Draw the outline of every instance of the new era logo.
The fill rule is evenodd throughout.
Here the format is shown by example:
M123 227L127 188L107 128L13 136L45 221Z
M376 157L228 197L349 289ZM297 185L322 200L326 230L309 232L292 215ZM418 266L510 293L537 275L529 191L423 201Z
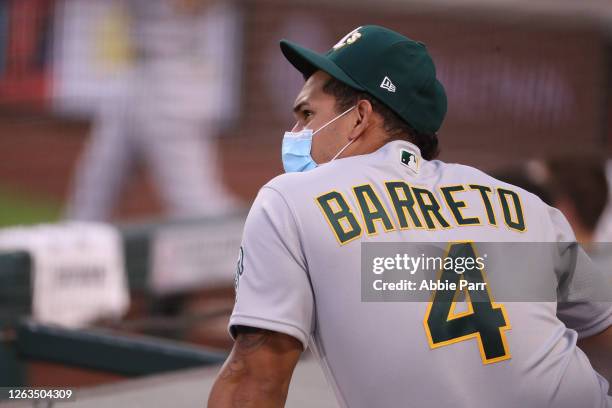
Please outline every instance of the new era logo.
M396 87L392 82L389 77L385 76L380 86L382 88L394 93L396 92Z

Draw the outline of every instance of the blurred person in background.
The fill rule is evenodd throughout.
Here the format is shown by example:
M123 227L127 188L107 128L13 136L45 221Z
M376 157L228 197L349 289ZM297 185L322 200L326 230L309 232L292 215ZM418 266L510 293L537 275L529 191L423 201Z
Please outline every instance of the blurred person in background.
M498 179L505 182L522 188L529 192L534 194L539 197L542 201L549 205L553 204L549 189L549 186L545 184L545 180L539 176L547 174L546 168L544 163L540 161L534 161L527 164L528 165L523 164L518 166L514 166L493 172L493 176Z
M91 138L79 162L66 215L68 219L87 220L109 220L128 177L140 160L147 163L166 209L171 217L217 216L239 209L237 201L223 185L218 169L218 153L213 137L217 131L217 119L222 94L220 77L224 74L219 67L219 54L225 52L222 32L215 33L215 15L227 3L210 0L130 0L118 3L126 14L129 31L129 49L135 60L125 77L125 86L113 97L102 103L94 120Z
M612 251L610 251L610 243L600 241L597 232L601 225L604 212L608 204L609 188L606 172L605 159L599 155L591 154L570 154L551 158L545 162L546 180L552 201L552 205L562 211L575 233L576 239L580 242L595 264L602 270L608 281L612 286ZM583 350L587 352L593 365L604 377L611 378L612 374L612 367L603 360L598 349L586 339L581 346Z
M597 227L608 201L608 184L605 172L605 161L597 155L589 154L587 155L568 155L556 157L546 161L546 168L548 172L548 182L553 206L561 210L569 221L576 235L577 240L587 248L595 241Z
M612 159L609 158L605 160L605 170L607 182L608 196L607 204L599 220L595 233L594 240L597 242L612 242L612 200L611 196L612 192Z

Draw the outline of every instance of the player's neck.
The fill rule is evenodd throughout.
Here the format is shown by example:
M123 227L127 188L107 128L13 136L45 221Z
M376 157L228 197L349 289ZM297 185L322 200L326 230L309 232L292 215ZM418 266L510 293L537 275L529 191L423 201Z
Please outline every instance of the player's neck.
M583 227L578 225L574 225L573 227L577 242L578 242L584 246L589 246L594 240L594 232L589 229Z
M338 158L344 158L354 156L369 154L378 150L388 142L391 140L385 134L378 132L371 132L363 135L353 142Z

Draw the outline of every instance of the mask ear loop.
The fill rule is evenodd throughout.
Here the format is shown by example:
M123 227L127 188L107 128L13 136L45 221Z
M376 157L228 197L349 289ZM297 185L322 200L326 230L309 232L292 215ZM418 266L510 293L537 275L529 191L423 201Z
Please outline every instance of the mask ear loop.
M350 141L329 161L331 162L333 161L341 155L356 139L354 139ZM338 118L344 115L349 112L353 109L357 107L357 105L354 106L340 115Z
M354 139L350 141L329 161L331 162L333 161L341 155L343 151L344 151L357 139Z
M313 131L313 136L320 131L335 121L339 119L357 107L357 105L354 106L348 109L341 114L332 119L326 123L314 132Z

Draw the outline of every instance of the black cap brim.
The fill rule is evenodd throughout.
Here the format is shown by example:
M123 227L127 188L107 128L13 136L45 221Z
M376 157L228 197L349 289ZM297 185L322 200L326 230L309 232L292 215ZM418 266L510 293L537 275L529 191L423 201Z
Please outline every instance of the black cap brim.
M307 78L318 70L323 71L343 83L359 91L365 91L366 89L360 85L349 76L335 63L325 56L286 40L280 40L280 47L283 54L290 63Z

